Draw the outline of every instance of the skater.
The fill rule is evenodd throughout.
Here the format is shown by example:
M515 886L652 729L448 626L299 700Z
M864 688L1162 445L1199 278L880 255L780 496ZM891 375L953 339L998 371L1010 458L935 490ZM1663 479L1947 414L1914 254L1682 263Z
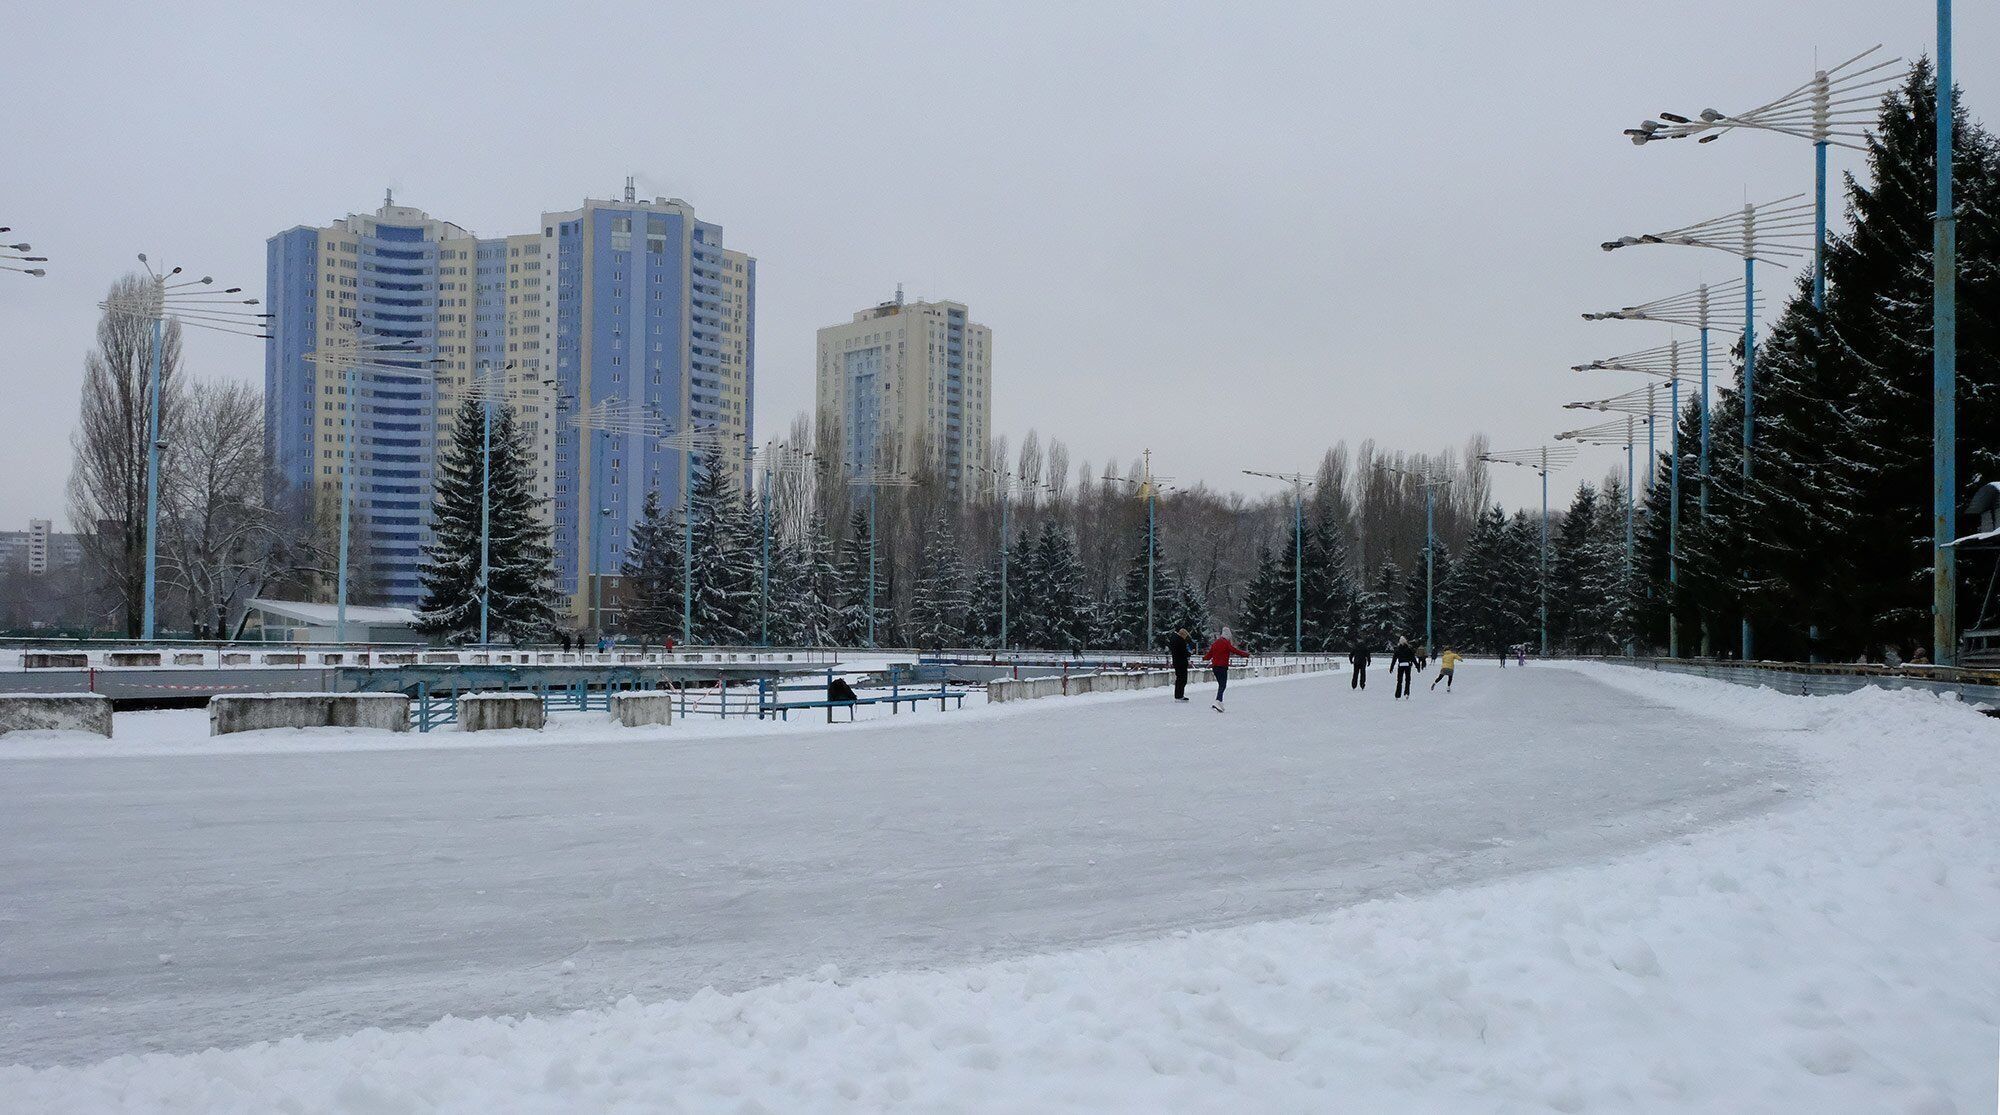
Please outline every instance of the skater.
M1446 647L1440 659L1440 671L1429 688L1434 691L1438 682L1443 681L1446 685L1448 694L1451 690L1455 667L1463 658L1452 648Z
M1215 701L1212 707L1218 712L1224 711L1223 699L1226 688L1229 663L1232 657L1243 657L1247 659L1249 655L1235 646L1231 640L1231 628L1224 627L1219 637L1210 644L1204 658L1211 665L1218 686Z
M1395 688L1394 699L1400 699L1409 695L1411 688L1411 674L1416 661L1416 651L1405 635L1398 639L1392 655L1392 667L1394 672Z
M1372 659L1371 653L1365 644L1357 643L1350 653L1349 657L1352 668L1350 689L1365 689L1366 683L1367 669Z
M1524 668L1526 655L1526 644L1519 644L1516 648L1517 666Z
M1168 644L1174 679L1173 700L1182 702L1190 700L1185 695L1192 650L1190 631L1184 626L1179 628L1169 636Z

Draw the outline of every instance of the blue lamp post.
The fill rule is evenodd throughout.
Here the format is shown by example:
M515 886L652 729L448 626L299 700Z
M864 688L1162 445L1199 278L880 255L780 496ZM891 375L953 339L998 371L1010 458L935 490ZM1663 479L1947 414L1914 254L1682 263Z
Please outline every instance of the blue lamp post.
M1825 280L1823 263L1825 251L1827 150L1830 144L1864 151L1868 125L1872 122L1885 86L1900 80L1899 59L1868 62L1881 48L1879 44L1831 68L1817 71L1813 77L1775 100L1734 115L1707 108L1694 119L1668 112L1625 132L1637 146L1660 140L1694 138L1703 145L1736 130L1760 131L1807 139L1814 147L1815 174L1813 303L1816 309L1824 309ZM1940 53L1946 48L1947 36L1940 35ZM1942 14L1949 0L1940 0Z
M242 287L213 290L213 277L183 279L181 267L157 272L143 253L138 256L148 275L138 292L101 301L98 306L106 315L148 323L150 330L145 420L147 453L141 636L146 642L155 639L157 620L157 573L160 457L163 446L161 428L165 322L170 316L182 325L265 340L269 314L246 308L260 305L257 298L240 298ZM4 246L9 250L29 251L31 245L24 243ZM41 269L8 268L41 277ZM40 262L46 257L22 257Z
M1953 198L1954 89L1952 74L1952 17L1950 0L1937 0L1936 150L1936 202L1934 215L1933 422L1933 661L1944 666L1957 665L1958 631L1954 531L1956 492L1956 287L1955 214Z
M1739 212L1654 234L1623 237L1600 245L1606 251L1643 244L1668 244L1716 249L1740 256L1744 264L1744 351L1742 397L1744 420L1741 470L1746 490L1752 478L1754 454L1755 351L1755 261L1807 256L1814 250L1803 242L1813 234L1813 202L1799 202L1800 194L1761 205L1745 204ZM1747 613L1741 619L1742 657L1746 660L1753 656L1752 625Z
M879 548L879 537L877 527L877 492L882 487L901 488L915 486L915 478L892 470L872 468L852 474L848 480L851 485L865 487L867 491L868 506L869 556L867 594L868 621L867 626L867 645L872 648L877 645L876 619L877 615L877 556Z
M1615 419L1592 426L1556 434L1557 440L1625 448L1627 463L1625 549L1625 579L1628 589L1633 575L1634 557L1634 527L1636 507L1633 491L1635 476L1634 456L1636 415L1628 412L1620 419ZM1566 404L1566 409L1616 410L1616 399L1596 402ZM1625 650L1629 656L1635 649L1629 640Z
M1104 480L1126 484L1134 488L1136 497L1145 502L1147 517L1147 535L1146 540L1147 574L1144 642L1149 651L1155 644L1156 637L1154 613L1156 574L1156 512L1158 496L1161 492L1174 490L1172 486L1163 485L1159 482L1165 478L1152 474L1150 464L1150 448L1143 450L1141 476L1137 479L1120 477L1109 471L1103 476Z
M1244 474L1283 481L1292 487L1294 508L1294 564L1295 578L1294 653L1303 655L1303 636L1302 632L1303 600L1303 494L1316 486L1316 481L1300 473L1284 474L1243 469Z
M1435 490L1450 483L1450 477L1435 475L1428 466L1418 470L1386 465L1378 465L1384 471L1415 481L1424 492L1426 521L1424 554L1426 569L1425 629L1424 647L1426 659L1433 656L1435 577Z
M1549 523L1548 480L1551 471L1565 467L1574 461L1579 451L1576 446L1564 445L1553 447L1544 446L1531 449L1489 452L1477 458L1485 462L1526 467L1534 471L1540 479L1541 499L1539 601L1540 627L1540 655L1546 659L1550 652L1548 624L1548 602L1547 598Z

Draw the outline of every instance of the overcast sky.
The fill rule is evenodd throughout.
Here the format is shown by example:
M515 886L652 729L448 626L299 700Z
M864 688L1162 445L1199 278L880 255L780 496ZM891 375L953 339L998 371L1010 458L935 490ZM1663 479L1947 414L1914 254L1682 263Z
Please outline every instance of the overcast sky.
M53 258L47 280L0 273L0 529L61 513L82 368L102 291L140 253L261 289L268 235L379 206L383 192L487 236L533 230L541 213L616 194L634 173L644 193L684 197L760 263L756 401L762 436L811 406L814 330L893 294L961 300L994 331L995 433L1064 438L1075 462L1127 461L1150 445L1161 473L1250 493L1269 489L1238 471L1309 469L1334 441L1441 450L1484 431L1498 448L1530 447L1583 422L1560 403L1621 392L1637 378L1567 371L1578 361L1666 342L1660 326L1582 323L1579 314L1739 276L1734 257L1671 246L1603 254L1599 240L1686 223L1812 187L1811 147L1780 136L1634 148L1618 132L1654 112L1744 109L1877 42L1906 60L1934 49L1932 0L1366 3L522 3L14 4L6 15L0 219ZM1959 4L1958 77L1978 118L1998 104L1995 6ZM257 342L199 333L187 346L192 374L262 380ZM1536 501L1533 476L1503 468L1496 490L1512 506ZM1560 486L1611 468L1614 451L1593 450Z

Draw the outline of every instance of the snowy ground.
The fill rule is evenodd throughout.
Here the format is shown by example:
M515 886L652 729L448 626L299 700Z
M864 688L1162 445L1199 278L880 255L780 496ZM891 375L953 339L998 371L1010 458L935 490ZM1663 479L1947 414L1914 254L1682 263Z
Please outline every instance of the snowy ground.
M1500 670L1465 668L1459 693L1399 704L1324 677L1242 685L1226 717L1146 693L1042 702L806 734L626 738L574 747L14 760L0 764L1 1059L40 1063L507 1012L539 1015L49 1069L0 1069L0 1110L703 1110L1982 1111L1994 1106L2000 888L1991 841L2000 821L2000 727L1970 711L1915 692L1806 699L1615 668Z

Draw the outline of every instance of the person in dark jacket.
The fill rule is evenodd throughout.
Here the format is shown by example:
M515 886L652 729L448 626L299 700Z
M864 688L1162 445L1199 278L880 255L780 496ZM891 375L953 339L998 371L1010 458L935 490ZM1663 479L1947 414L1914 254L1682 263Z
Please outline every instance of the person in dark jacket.
M1372 660L1372 654L1365 644L1357 643L1350 653L1349 657L1352 668L1350 689L1366 689L1366 671Z
M1190 700L1185 695L1191 656L1193 650L1190 633L1186 627L1180 627L1169 636L1168 645L1174 677L1174 688L1173 697L1177 702Z
M1416 652L1407 637L1399 637L1392 656L1392 665L1395 677L1395 689L1394 698L1398 699L1408 696L1411 690L1411 676L1416 660Z
M1231 640L1231 630L1225 626L1219 637L1210 644L1204 657L1211 666L1218 685L1216 698L1212 707L1218 712L1224 711L1223 696L1226 689L1229 663L1232 657L1249 658L1248 654L1235 646Z

